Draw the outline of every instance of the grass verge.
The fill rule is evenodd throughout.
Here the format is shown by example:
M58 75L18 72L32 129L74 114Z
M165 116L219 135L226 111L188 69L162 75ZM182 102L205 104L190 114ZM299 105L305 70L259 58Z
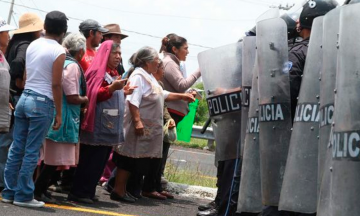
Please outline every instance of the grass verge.
M181 141L177 141L173 143L173 145L177 146L186 147L184 148L189 148L202 149L207 146L208 142L207 140L203 139L191 138L190 142L188 143Z
M179 163L177 163L173 161L168 159L166 166L165 173L165 178L171 182L179 183L183 184L194 185L199 186L216 188L216 178L211 176L208 176L202 172L199 171L199 165L195 163L196 169L190 169L191 165L187 165L184 167L180 168Z

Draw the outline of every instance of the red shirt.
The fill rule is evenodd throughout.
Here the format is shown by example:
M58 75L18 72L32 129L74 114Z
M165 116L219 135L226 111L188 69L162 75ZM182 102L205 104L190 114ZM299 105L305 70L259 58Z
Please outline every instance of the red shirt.
M110 84L104 79L99 89L97 96L97 102L100 102L105 101L111 98L112 97L112 93L109 92L109 88ZM118 76L118 73L116 69L114 69L106 68L106 73L107 73L112 77Z
M84 72L86 72L86 71L90 66L96 54L96 51L92 49L86 49L86 51L80 62L79 62Z

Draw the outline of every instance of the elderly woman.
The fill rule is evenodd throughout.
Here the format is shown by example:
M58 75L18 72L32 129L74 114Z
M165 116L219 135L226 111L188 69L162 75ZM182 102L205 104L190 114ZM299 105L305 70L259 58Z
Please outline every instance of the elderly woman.
M161 200L168 199L173 199L174 197L172 194L164 190L163 189L161 184L162 170L162 164L166 163L170 143L165 141L165 138L163 141L163 147L162 158L154 159L152 164L150 165L150 169L151 169L148 173L144 178L144 182L142 190L142 196ZM163 112L163 120L164 126L169 122L168 128L170 129L175 127L175 121L171 117L168 111L166 103L165 102ZM162 88L164 88L163 84L161 81L164 75L164 67L163 62L161 62L156 73L153 73L154 78L156 79Z
M91 204L98 199L95 195L97 183L100 179L113 146L117 146L124 141L123 127L124 105L124 94L131 94L134 88L129 86L129 84L124 87L125 80L121 80L116 69L121 59L120 45L110 40L104 42L98 51L91 65L85 75L87 83L87 93L89 100L88 108L81 126L80 141L80 156L78 165L75 173L73 185L68 198L69 200Z
M126 193L126 184L130 173L135 173L145 175L148 173L150 163L153 158L162 158L163 126L163 111L164 101L178 100L193 101L194 99L192 95L186 94L171 93L163 90L152 74L157 72L160 61L157 51L150 47L143 47L132 57L131 62L136 69L128 80L138 87L132 95L127 96L126 101L126 106L124 120L125 142L118 146L117 151L113 158L118 168L115 187L110 197L111 199L131 203L136 200Z
M74 166L78 163L79 147L78 143L79 141L80 116L81 106L88 103L88 99L86 95L86 84L83 72L78 62L81 60L85 52L86 44L86 38L79 33L74 33L69 35L63 40L63 45L68 51L64 65L62 87L63 91L62 116L62 124L59 130L50 129L49 131L43 147L44 152L43 154L44 166L35 184L35 190L34 194L36 199L46 202L54 202L47 190L50 179L58 167L68 168L70 166Z

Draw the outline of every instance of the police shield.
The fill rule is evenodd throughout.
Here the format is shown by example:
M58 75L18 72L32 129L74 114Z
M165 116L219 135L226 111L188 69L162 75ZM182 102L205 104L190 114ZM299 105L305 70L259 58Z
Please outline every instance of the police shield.
M214 132L216 144L216 161L221 161L235 159L240 156L240 145L241 127L241 95L240 90L242 75L242 43L235 43L232 44L212 49L199 53L198 58L200 68L202 73L202 77L206 94L206 98L209 110L209 114L212 120L212 125Z
M0 133L4 133L9 131L10 123L11 112L9 106L9 93L10 79L10 75L8 71L2 70L0 68ZM8 67L8 65L5 60L5 62L1 63L0 64L6 64L5 67Z
M288 57L287 27L283 19L277 18L260 21L257 24L257 50L259 70L259 97L260 147L260 157L262 196L262 201L264 205L271 206L277 206L279 201L280 194L286 162L291 132L291 116L290 97Z
M332 138L332 152L333 160L331 176L331 201L332 215L350 216L359 215L360 209L359 201L360 199L360 186L359 182L360 176L360 117L359 113L360 107L359 93L360 91L360 44L357 35L360 35L360 4L345 5L341 10L340 15L338 62L338 69L336 79L335 107L334 118L334 132Z
M260 170L259 130L259 112L258 89L258 68L256 62L253 71L252 84L250 104L247 127L246 131L242 170L239 195L237 212L258 213L262 211L261 183Z
M302 213L312 213L316 212L317 200L318 147L319 125L319 101L320 87L319 78L322 65L322 53L323 17L318 17L313 22L308 51L306 59L300 91L296 109L290 143L290 145L280 199L279 210L283 210Z
M334 96L335 82L337 63L337 40L339 29L339 22L340 8L336 8L326 14L323 20L323 60L322 71L320 77L320 120L318 158L318 190L319 188L317 214L319 216L329 216L330 214L329 208L330 192L330 174L331 150L329 140L331 129L331 125L333 121L334 107Z
M256 37L244 37L243 41L242 66L242 107L241 114L242 118L241 129L241 156L243 156L243 154L246 130L247 125L250 102L251 95L250 95L252 83L252 71L254 66L256 46Z

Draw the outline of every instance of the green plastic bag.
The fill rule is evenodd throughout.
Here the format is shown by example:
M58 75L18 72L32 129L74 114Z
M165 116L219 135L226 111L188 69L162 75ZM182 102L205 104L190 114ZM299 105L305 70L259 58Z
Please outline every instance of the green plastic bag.
M183 141L189 143L191 138L192 130L198 105L199 104L199 100L197 98L194 102L189 104L189 113L180 121L176 127L177 127L177 140L179 141Z

